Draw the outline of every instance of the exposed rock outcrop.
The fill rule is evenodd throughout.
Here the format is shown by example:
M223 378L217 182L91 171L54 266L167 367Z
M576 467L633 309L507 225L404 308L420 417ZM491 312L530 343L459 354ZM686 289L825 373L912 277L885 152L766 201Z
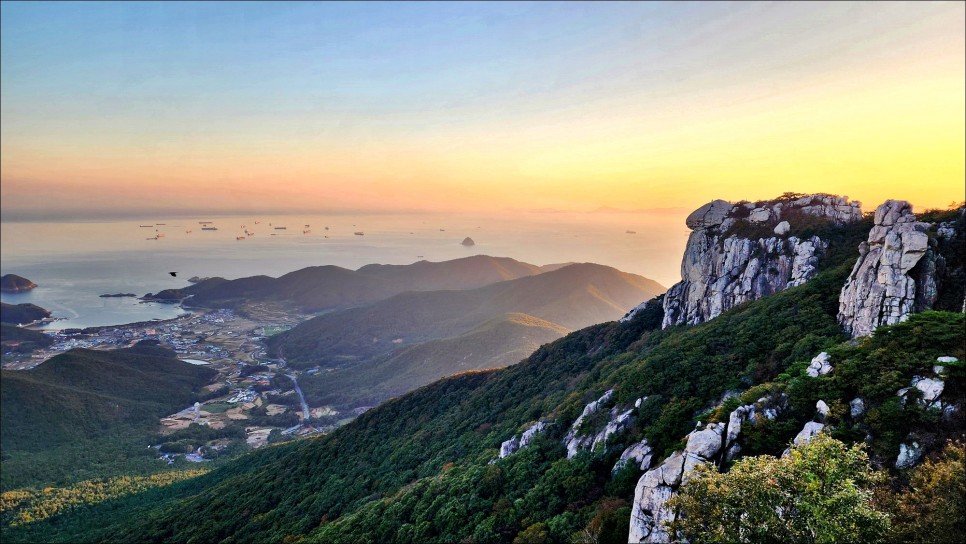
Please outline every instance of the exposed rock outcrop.
M727 423L713 423L690 432L684 451L675 452L657 467L647 471L640 479L636 487L630 522L629 543L666 543L672 541L666 527L676 515L667 505L668 500L672 497L680 485L687 482L690 473L703 464L731 460L740 450L738 442L744 422L754 420L758 414L777 414L784 400L764 397L753 404L737 407L729 416Z
M682 263L682 281L669 289L664 301L664 327L680 324L696 324L712 319L736 305L804 283L815 275L818 258L828 248L828 242L816 236L805 239L787 235L795 230L796 222L821 220L839 225L861 220L859 202L848 202L846 198L827 195L811 195L798 198L732 205L722 200L716 200L701 207L687 218L686 223L693 231L689 238ZM746 231L755 233L752 238L739 234Z
M532 441L536 435L544 431L549 425L548 423L541 421L536 423L523 432L519 438L515 435L510 439L502 443L500 451L499 458L504 458L517 451L528 446Z
M910 204L905 201L888 200L876 209L873 227L866 242L859 246L859 257L840 294L838 320L853 337L868 336L877 326L895 324L907 318L909 314L931 308L937 297L935 253L931 252L928 233L933 224L917 221Z
M641 470L648 470L651 466L653 458L653 450L645 439L628 447L622 454L611 471L617 472L630 463L637 464Z
M833 370L830 357L827 352L822 352L811 360L810 364L806 369L807 376L816 377L827 374Z
M603 428L588 432L580 428L589 416L604 409L605 405L610 401L613 395L613 390L608 390L598 399L586 405L582 413L573 424L563 440L568 452L567 458L571 459L583 450L593 451L599 446L604 446L609 438L624 431L632 423L634 408L623 410L616 406L609 411L609 418ZM639 401L635 406L639 406Z

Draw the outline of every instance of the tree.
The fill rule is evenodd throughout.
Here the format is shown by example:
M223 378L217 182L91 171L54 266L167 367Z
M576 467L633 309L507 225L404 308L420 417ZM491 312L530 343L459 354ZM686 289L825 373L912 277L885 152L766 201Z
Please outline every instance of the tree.
M889 515L875 509L872 500L872 488L882 477L870 468L863 445L848 446L822 433L809 443L793 448L788 456L777 458L769 456L749 457L739 460L728 473L720 473L712 466L700 466L669 504L678 511L678 518L670 528L672 534L678 534L693 543L743 542L829 543L870 542L880 540L889 528Z
M892 540L896 542L925 543L960 542L966 531L966 459L966 443L950 441L946 446L939 460L928 460L912 472L909 489L902 492L896 497L894 509L895 514Z

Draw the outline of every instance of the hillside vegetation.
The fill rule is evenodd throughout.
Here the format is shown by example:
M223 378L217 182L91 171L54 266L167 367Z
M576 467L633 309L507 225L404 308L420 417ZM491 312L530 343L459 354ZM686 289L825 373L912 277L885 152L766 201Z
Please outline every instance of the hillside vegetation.
M173 352L156 346L140 345L132 348L110 351L75 349L54 357L32 369L23 371L0 370L0 421L3 431L0 438L3 456L3 490L34 483L76 479L90 471L99 475L99 465L130 457L143 457L142 452L132 455L127 437L149 433L157 427L159 418L188 406L217 374L214 370L185 363L175 358Z

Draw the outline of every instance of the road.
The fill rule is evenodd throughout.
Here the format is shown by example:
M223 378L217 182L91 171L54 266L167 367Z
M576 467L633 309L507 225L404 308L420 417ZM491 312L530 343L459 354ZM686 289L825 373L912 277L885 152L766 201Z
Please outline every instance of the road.
M293 374L286 374L293 382L295 390L299 397L301 403L303 414L303 423L308 422L310 415L310 411L308 406L306 402L302 391L299 385L298 385L296 376L293 372Z

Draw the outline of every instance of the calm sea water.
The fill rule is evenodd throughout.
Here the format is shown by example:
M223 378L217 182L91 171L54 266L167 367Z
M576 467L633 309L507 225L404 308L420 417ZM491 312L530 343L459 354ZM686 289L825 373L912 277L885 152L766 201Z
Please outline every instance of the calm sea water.
M0 232L0 273L22 275L40 286L24 294L1 294L4 303L30 302L49 309L58 319L49 328L87 327L175 317L182 312L174 306L143 303L131 298L99 298L100 294L131 293L138 295L187 286L190 276L217 276L233 278L262 274L276 277L307 266L334 265L355 269L370 263L407 264L421 260L440 261L478 254L513 258L538 265L563 262L595 262L652 278L667 286L679 279L680 259L688 233L681 213L525 213L497 216L435 215L281 216L242 216L71 223L2 222ZM204 231L199 221L211 221L218 231ZM471 248L459 244L467 235L477 243Z

